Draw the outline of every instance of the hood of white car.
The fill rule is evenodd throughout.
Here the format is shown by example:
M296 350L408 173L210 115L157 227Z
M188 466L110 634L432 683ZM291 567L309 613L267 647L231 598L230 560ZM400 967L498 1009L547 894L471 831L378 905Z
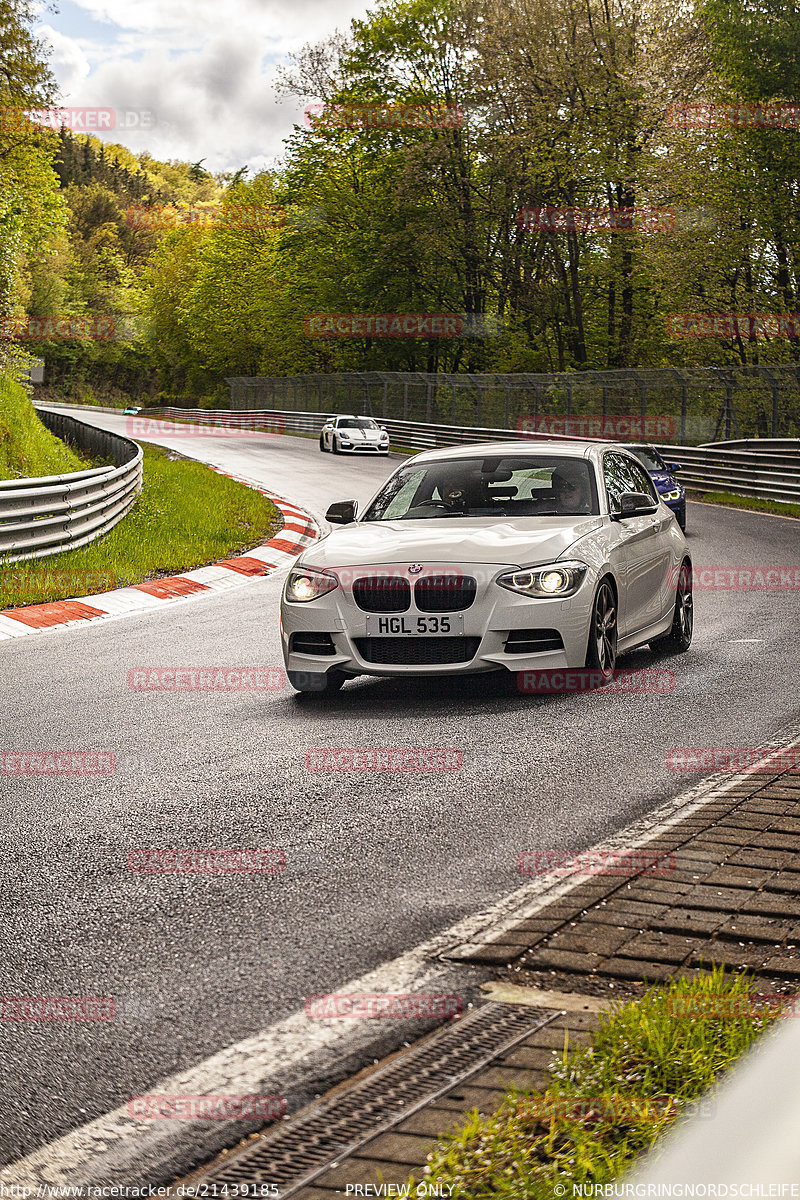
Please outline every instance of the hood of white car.
M602 526L602 518L581 516L519 518L513 521L494 518L449 518L358 523L335 530L304 553L301 560L303 564L325 568L348 567L395 563L487 563L512 566L529 566L556 560L578 540Z
M379 442L383 432L379 429L347 429L341 428L336 431L342 438L356 442L368 441L369 442Z

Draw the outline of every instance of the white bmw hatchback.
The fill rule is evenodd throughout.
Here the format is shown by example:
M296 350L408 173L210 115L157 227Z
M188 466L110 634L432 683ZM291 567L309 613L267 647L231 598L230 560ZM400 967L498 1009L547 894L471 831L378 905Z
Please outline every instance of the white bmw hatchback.
M335 454L379 454L388 455L389 447L389 434L373 418L365 416L342 415L328 419L320 432L319 447L322 452L329 451Z
M512 441L425 452L401 464L359 515L355 501L342 501L328 509L327 520L340 526L303 553L289 572L282 599L282 641L289 682L299 691L329 692L354 676L450 675L498 671L517 673L538 669L588 667L610 680L619 654L646 643L658 651L684 652L691 643L693 621L691 561L686 541L671 510L661 501L650 477L633 455L612 443Z

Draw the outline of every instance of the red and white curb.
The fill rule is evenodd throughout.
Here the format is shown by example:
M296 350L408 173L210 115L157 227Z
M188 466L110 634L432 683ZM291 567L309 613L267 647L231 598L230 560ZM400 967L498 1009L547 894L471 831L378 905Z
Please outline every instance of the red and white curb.
M214 470L258 491L273 502L284 517L284 526L278 535L244 555L169 577L127 586L101 594L0 611L0 640L135 613L192 596L239 587L250 578L262 577L289 565L321 532L313 517L298 506L244 478L210 467Z

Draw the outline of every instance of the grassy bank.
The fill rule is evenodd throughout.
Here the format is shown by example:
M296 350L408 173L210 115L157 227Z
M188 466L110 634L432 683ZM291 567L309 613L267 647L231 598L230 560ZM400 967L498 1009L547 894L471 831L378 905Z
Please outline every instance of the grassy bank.
M272 503L259 493L196 462L175 456L173 452L146 445L144 449L144 489L133 510L103 538L73 551L0 568L0 607L6 608L84 595L180 572L239 554L273 536L283 526L282 516Z
M696 493L688 492L687 496L688 500L733 507L744 510L761 512L800 519L800 504L786 503L765 499L742 496L726 492Z
M714 1102L707 1091L776 1017L775 1011L761 1010L747 998L753 984L743 975L727 982L719 968L703 978L678 980L666 987L649 989L639 1000L616 1004L603 1017L590 1047L565 1051L554 1071L552 1085L543 1093L510 1091L499 1110L486 1118L475 1112L459 1133L443 1138L429 1154L424 1181L454 1188L452 1194L475 1200L553 1200L555 1184L610 1184L681 1115L710 1115ZM704 1002L716 1007L717 1017L675 1015ZM748 1015L732 1016L738 1006Z
M0 479L13 479L27 476L35 477L65 473L84 469L94 464L82 459L62 441L48 431L40 421L24 387L6 375L0 374Z

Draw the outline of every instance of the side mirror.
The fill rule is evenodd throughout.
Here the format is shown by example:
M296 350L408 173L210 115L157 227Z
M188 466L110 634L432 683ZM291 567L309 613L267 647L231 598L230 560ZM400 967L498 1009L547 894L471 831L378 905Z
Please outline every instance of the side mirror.
M669 462L665 464L669 471L674 474L682 470L682 465L679 463Z
M658 508L657 503L653 501L651 497L643 493L633 492L623 492L620 498L620 511L611 514L612 520L623 520L631 517L647 515L655 513Z
M345 525L355 521L358 504L356 500L348 500L344 501L336 502L329 507L326 514L326 519L329 523Z

